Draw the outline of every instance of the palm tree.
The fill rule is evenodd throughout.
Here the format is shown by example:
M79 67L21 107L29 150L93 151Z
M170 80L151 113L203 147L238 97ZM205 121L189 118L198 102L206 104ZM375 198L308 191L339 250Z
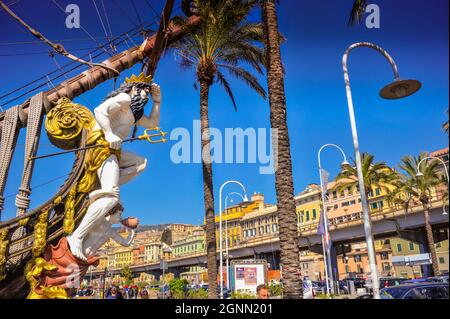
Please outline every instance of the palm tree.
M397 173L384 162L374 162L374 156L364 152L361 159L364 184L366 194L370 197L374 190L378 188L387 192L393 189L397 180ZM341 171L338 175L336 179L337 184L336 187L338 191L342 191L347 188L352 191L359 189L357 169L356 168L356 164L352 165L354 166L348 165L343 166Z
M262 18L264 30L267 76L270 105L270 116L271 128L277 133L273 135L273 146L277 145L278 151L274 151L275 161L275 185L277 197L277 209L279 221L279 233L281 256L281 264L283 271L284 294L286 298L303 298L303 287L299 272L300 268L297 225L292 172L292 166L290 150L290 143L287 122L284 74L280 49L280 43L282 39L279 32L275 0L260 0L262 11Z
M367 0L355 0L353 4L352 8L348 22L348 26L353 26L353 25L361 22L363 18L365 13L365 9L367 5Z
M217 263L214 204L213 177L210 148L209 101L210 88L215 83L219 83L229 96L234 107L236 109L235 99L230 85L226 77L225 72L244 82L264 98L266 98L265 90L259 83L256 77L241 65L246 64L258 73L262 75L264 58L263 49L259 46L263 41L263 32L262 25L258 23L250 23L246 19L255 4L255 0L225 0L221 1L207 0L183 0L182 7L185 17L174 18L174 23L184 25L186 18L192 14L200 16L202 20L200 26L190 30L188 35L179 40L173 47L175 51L181 58L182 67L195 68L197 82L200 86L200 115L201 119L203 186L206 227L207 259L208 277L209 284L208 295L210 299L217 299Z
M448 135L449 131L449 122L448 118L449 114L449 110L448 108L446 112L447 114L447 120L448 121L444 122L443 127L443 129Z
M431 206L431 201L433 197L433 192L436 186L443 182L439 179L438 168L440 164L437 160L424 160L420 166L421 175L417 177L418 170L417 166L420 161L429 155L426 153L422 153L417 157L407 156L402 158L402 163L400 167L404 173L401 176L400 182L398 186L398 191L407 194L422 204L424 214L426 238L432 261L432 268L434 275L439 275L439 270L433 234L429 215Z

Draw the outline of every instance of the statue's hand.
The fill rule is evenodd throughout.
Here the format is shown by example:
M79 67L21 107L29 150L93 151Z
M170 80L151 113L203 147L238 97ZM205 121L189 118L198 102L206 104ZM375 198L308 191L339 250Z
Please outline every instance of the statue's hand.
M161 103L162 97L161 90L159 85L155 83L154 82L151 86L151 91L152 99L154 103Z
M106 132L108 133L105 133L105 138L108 143L110 148L115 150L119 150L121 148L122 140L121 138L120 138L116 135L110 132Z

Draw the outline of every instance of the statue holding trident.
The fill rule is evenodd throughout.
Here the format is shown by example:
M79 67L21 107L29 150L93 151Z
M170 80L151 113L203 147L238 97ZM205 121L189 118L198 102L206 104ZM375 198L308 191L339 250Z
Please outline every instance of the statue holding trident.
M111 153L101 165L97 171L100 188L89 193L90 204L80 224L67 239L72 254L83 261L94 255L99 247L96 239L87 235L94 232L111 212L121 205L119 187L128 182L141 173L146 168L147 162L146 158L121 149L121 144L131 133L133 129L139 126L149 129L153 129L158 126L160 121L161 93L160 86L153 82L151 76L147 77L142 72L139 76L133 75L125 80L124 84L118 89L110 93L102 103L94 111L95 123L92 131L102 131L105 139L109 144ZM149 116L144 115L144 108L151 96L153 103L151 112ZM123 224L129 228L137 226L137 221L133 220L135 224L124 221ZM135 233L131 231L127 242L131 243Z

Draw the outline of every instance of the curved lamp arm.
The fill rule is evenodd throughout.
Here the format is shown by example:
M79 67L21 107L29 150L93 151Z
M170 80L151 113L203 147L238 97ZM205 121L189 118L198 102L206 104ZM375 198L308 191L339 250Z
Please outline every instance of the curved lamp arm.
M448 170L447 172L447 167L444 161L441 159L437 157L429 156L424 158L418 163L417 168L417 176L420 176L424 174L420 171L420 166L425 160L434 159L439 161L443 164L445 173L446 174L447 182L450 182L449 175Z
M372 43L366 42L357 42L359 43L352 44L345 52L342 60L346 83L350 83L349 79L347 63L348 57L351 51L356 48L361 47L368 47L373 49L377 51L383 55L388 61L392 67L394 75L394 79L396 80L400 80L400 78L397 65L394 60L385 50L378 46Z

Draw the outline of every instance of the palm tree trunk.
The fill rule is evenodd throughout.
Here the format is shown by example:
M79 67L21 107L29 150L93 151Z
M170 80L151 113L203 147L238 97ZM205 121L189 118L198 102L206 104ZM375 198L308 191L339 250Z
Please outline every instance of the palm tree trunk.
M432 264L433 275L438 277L439 273L439 268L434 239L432 229L430 222L429 210L428 205L423 205L424 210L425 228L427 240L428 248L430 253Z
M208 112L209 90L211 84L205 81L200 81L200 106L202 146L202 160L203 180L204 202L205 209L206 231L207 257L208 281L208 299L217 299L217 276L218 272L217 265L216 242L215 227L214 199L212 173L212 168L210 148L210 133Z
M300 277L300 268L296 210L295 206L290 145L287 123L285 90L284 81L284 75L281 57L279 36L277 16L275 4L275 0L263 0L262 7L262 14L267 60L266 62L270 105L270 119L272 129L277 130L277 134L273 134L273 146L278 145L278 154L274 151L275 161L275 185L277 196L277 208L278 214L282 272L284 288L284 296L289 299L299 299L303 298L303 294L302 281Z

